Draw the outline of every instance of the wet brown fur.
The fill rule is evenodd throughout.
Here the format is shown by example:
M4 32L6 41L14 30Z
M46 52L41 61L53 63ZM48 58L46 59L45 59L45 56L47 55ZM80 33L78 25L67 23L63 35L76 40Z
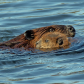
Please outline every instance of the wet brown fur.
M42 50L47 49L51 49L49 48L53 49L57 49L64 48L64 49L69 48L70 42L69 43L69 38L64 34L57 32L47 32L49 33L45 33L37 42L36 47L38 49L44 49ZM62 44L58 44L60 43L58 41L61 39L63 41ZM47 43L46 41L47 39Z
M35 48L36 44L35 44L42 36L43 35L48 32L50 32L49 29L52 28L55 30L52 32L57 32L62 33L66 35L68 38L70 36L67 29L65 25L53 25L51 26L43 27L31 30L34 32L34 39L30 40L26 39L24 35L25 34L22 34L13 39L10 40L6 42L0 43L0 46L2 46L12 48L20 48L21 47L26 49L31 48ZM1 48L2 48L3 47L1 47Z

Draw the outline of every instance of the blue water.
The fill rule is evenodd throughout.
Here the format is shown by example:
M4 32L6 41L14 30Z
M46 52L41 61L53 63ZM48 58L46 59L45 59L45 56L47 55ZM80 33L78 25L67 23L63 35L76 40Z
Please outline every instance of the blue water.
M42 52L34 51L36 52L29 51L12 49L2 50L0 48L0 84L84 84L84 39L83 41L84 33L84 0L35 0L0 0L0 42L6 41L11 39L23 33L27 30L34 29L41 27L52 25L73 25L76 30L76 36L73 38L76 38L77 37L79 42L76 43L68 49L64 50L53 51L47 52Z

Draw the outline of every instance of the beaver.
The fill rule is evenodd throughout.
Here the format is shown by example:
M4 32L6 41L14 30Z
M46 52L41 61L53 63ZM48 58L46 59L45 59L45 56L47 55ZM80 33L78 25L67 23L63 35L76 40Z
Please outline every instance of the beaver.
M56 49L64 48L64 49L69 47L70 44L69 39L66 35L58 32L48 32L46 33L40 37L40 35L38 40L32 40L30 41L23 38L23 41L14 41L13 39L13 41L9 43L10 42L7 42L0 44L0 46L6 46L6 48L9 47L10 48L14 48L12 49L17 48L23 48L27 50L30 48L33 48L41 50L44 49L53 49L51 50Z
M53 32L49 32L45 34L36 42L35 48L36 46L36 49L44 50L49 49L54 50L62 48L65 49L70 47L68 46L72 43L69 42L70 39L64 34L57 32L51 33Z
M35 36L35 38L39 36L37 35L42 35L47 32L58 32L63 33L67 35L67 37L74 37L75 35L75 30L73 26L69 25L50 25L52 26L48 26L35 29L31 30L28 30L25 32L28 40L30 40L34 39Z
M1 47L0 48L4 47L5 49L5 47L8 48L22 48L26 49L33 48L42 48L37 46L41 45L46 44L42 42L43 38L46 39L48 38L48 40L50 35L50 39L54 40L50 43L52 43L51 47L49 47L50 45L50 44L43 48L53 48L52 46L54 45L55 46L54 42L55 40L53 39L58 39L59 37L64 39L61 39L62 42L63 40L63 45L61 45L58 47L57 48L66 46L65 45L65 39L67 44L68 43L69 45L68 38L69 37L74 37L75 35L75 31L74 27L73 27L69 25L65 26L66 25L50 25L52 26L43 27L31 30L28 30L24 33L20 35L15 38L5 42L1 43L0 44ZM57 43L56 46L58 46ZM62 36L63 34L63 38Z

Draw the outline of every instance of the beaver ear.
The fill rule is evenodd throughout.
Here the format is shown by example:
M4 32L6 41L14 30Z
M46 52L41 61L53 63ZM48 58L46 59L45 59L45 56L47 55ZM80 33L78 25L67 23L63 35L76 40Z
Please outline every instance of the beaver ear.
M24 35L26 38L26 39L30 40L34 39L34 34L33 30L27 30L24 34Z

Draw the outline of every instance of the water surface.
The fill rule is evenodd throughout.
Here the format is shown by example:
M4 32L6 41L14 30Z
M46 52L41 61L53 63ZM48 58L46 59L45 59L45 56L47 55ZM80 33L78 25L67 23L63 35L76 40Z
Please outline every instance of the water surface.
M63 0L19 0L0 0L0 42L6 41L11 39L23 33L27 30L34 29L41 27L52 25L73 25L76 30L76 36L74 37L77 37L79 42L75 44L68 49L64 50L53 51L49 52L38 52L26 51L24 50L20 51L19 49L1 50L0 48L0 84L31 84L29 83L36 84L60 84L83 84L84 82L84 43L83 39L84 35L84 1L82 0L69 0L71 1ZM80 40L81 38L81 42Z

